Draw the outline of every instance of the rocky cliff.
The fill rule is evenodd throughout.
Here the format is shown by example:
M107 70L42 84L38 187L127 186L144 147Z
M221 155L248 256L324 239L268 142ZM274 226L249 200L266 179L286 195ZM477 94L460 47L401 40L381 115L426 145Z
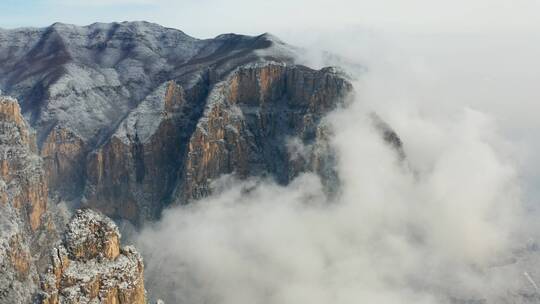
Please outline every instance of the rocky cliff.
M315 162L307 155L293 155L295 151L290 147L293 142L303 146L320 144L321 122L322 117L338 106L352 89L351 84L335 70L327 69L317 71L301 66L290 66L280 63L272 62L242 66L234 71L224 80L214 86L209 94L204 112L189 140L183 169L180 173L176 199L182 203L209 194L209 183L220 175L234 173L241 178L267 175L272 177L281 184L286 184L301 172L308 171L317 171Z
M5 97L0 97L0 175L5 186L5 198L10 202L12 206L19 210L25 221L29 226L32 231L36 231L42 223L42 216L46 209L48 189L44 173L41 167L41 161L37 155L35 155L36 151L34 136L30 131L23 118L20 112L19 106L16 100Z
M141 256L130 246L120 247L120 236L117 226L108 218L94 211L87 209L77 211L67 226L60 244L51 250L50 264L42 280L40 303L47 304L69 303L78 304L88 303L117 304L146 304L146 292L144 288L143 265Z
M0 303L33 303L37 301L44 303L85 303L84 299L97 299L99 303L146 303L143 281L143 268L142 259L132 247L120 247L118 229L110 219L89 210L78 211L67 227L61 244L54 248L52 255L47 254L58 239L57 227L63 223L64 216L54 204L50 205L48 195L47 177L42 158L36 152L35 135L21 114L18 101L12 98L0 96ZM40 273L47 273L40 281ZM40 282L43 290L39 296Z
M55 227L47 211L48 190L41 159L36 153L35 137L28 127L20 112L17 100L7 97L0 96L0 303L27 303L31 301L34 295L38 280L38 268L35 261L39 262L50 240L55 238Z

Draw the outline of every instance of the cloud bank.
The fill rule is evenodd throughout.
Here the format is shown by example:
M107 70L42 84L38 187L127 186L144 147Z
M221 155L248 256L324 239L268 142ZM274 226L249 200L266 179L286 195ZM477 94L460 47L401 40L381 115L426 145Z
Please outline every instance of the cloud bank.
M340 195L332 199L325 197L318 177L307 172L284 188L268 180L239 181L227 175L217 183L215 195L191 205L173 208L165 212L162 221L144 229L137 239L137 246L145 256L147 285L153 297L163 297L166 303L387 303L466 303L458 301L484 301L497 304L525 295L534 298L537 294L535 286L539 274L530 263L516 262L534 241L524 214L521 181L511 145L500 133L495 117L469 107L464 103L447 104L439 91L401 85L414 83L422 85L434 76L428 68L405 62L394 66L384 58L371 57L368 72L360 76L355 84L357 91L355 101L345 109L340 109L326 118L334 133L331 141L338 158L337 170L342 184ZM403 140L407 159L401 162L394 148L387 145L373 128L369 115L374 109L396 129ZM428 94L434 104L421 102L421 93Z

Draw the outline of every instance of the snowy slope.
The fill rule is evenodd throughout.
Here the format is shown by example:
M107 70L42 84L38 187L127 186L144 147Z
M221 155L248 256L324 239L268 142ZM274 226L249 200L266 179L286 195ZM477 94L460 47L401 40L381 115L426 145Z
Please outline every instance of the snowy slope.
M254 37L231 34L220 35L214 39L201 40L189 36L179 30L167 28L147 22L124 22L119 23L97 23L82 27L58 23L46 28L25 28L10 30L0 30L0 89L22 101L21 105L25 116L38 131L38 144L42 143L51 129L58 124L69 129L86 141L97 143L105 140L130 111L168 80L175 80L186 88L211 67L216 78L243 63L271 58L289 62L294 55L293 49L269 34Z

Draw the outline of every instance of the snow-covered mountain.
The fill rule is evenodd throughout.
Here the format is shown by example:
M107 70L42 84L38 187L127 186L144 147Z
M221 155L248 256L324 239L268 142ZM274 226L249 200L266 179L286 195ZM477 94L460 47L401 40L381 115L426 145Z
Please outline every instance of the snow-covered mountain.
M137 223L143 220L156 218L165 204L182 203L208 194L211 180L225 173L235 173L242 177L269 174L283 184L303 170L330 171L321 162L307 159L291 162L287 150L287 139L298 137L304 142L312 144L325 133L319 127L320 118L338 105L353 88L338 70L329 68L318 71L294 64L297 49L268 34L253 37L233 34L226 34L202 40L191 37L180 31L145 22L98 23L82 27L58 23L46 28L26 28L0 31L0 89L19 100L24 116L37 132L37 142L51 190L63 199L74 200L103 211L108 215Z

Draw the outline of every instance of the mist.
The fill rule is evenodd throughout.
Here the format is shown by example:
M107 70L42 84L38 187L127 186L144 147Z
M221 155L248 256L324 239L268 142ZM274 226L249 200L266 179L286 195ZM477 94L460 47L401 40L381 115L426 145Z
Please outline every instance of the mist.
M308 50L298 62L316 68L331 64L319 51L326 50L343 56L339 63L354 76L355 95L349 105L334 112L324 119L332 131L331 144L337 155L337 170L341 184L339 195L328 199L318 177L310 173L303 174L286 187L267 179L238 180L233 176L225 176L215 182L213 195L195 203L166 210L161 221L147 226L135 240L145 259L147 286L152 297L164 299L166 303L458 303L481 301L504 304L516 295L537 299L538 259L536 249L536 190L538 159L535 153L538 144L529 130L538 127L538 121L529 115L538 109L538 92L534 88L538 79L537 44L528 40L532 36L515 37L509 43L501 42L500 36L402 34L356 29L336 32L289 32L282 35L286 41L293 41ZM393 148L384 142L369 118L373 111L383 118L402 139L406 157L403 161Z

